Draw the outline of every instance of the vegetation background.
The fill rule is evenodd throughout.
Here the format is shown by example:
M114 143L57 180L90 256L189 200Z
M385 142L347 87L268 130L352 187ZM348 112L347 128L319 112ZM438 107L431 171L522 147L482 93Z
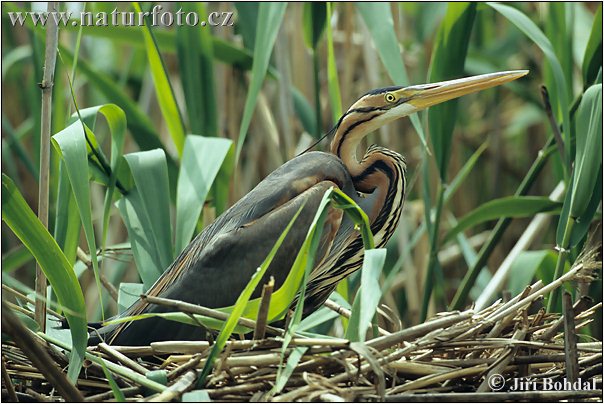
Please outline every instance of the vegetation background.
M2 3L2 286L33 297L37 257L52 283L63 283L50 297L77 311L85 303L87 321L110 317L152 283L195 234L281 164L297 155L328 131L353 101L370 89L391 85L417 84L497 71L529 69L529 76L508 85L481 92L384 127L366 140L399 151L407 160L409 185L402 223L390 243L378 293L396 327L412 325L439 311L464 308L474 302L485 305L500 297L517 294L538 278L548 283L576 260L591 228L601 221L602 169L602 3L217 3L160 3L164 11L196 11L203 20L210 12L233 12L232 25L212 27L131 27L59 26L57 62L51 104L53 144L50 150L49 237L45 237L28 209L37 212L40 175L41 92L46 30L28 21L23 27L11 25L7 12L37 9L42 3ZM154 3L60 3L60 10L99 12L150 10ZM341 337L347 323L324 309L311 330ZM338 288L340 305L351 305L360 281L359 272ZM590 285L569 286L569 290L603 300L600 279ZM31 327L32 305L20 297L14 301ZM585 330L584 338L601 338L601 313L598 323ZM543 84L549 92L550 113L541 94ZM329 142L325 139L314 148L327 151ZM47 256L56 249L62 251L60 259ZM77 282L67 273L74 267Z

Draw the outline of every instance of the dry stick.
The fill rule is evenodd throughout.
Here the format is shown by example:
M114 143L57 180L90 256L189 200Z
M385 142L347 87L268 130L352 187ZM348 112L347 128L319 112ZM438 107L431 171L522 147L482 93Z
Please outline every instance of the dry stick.
M478 387L477 392L486 392L492 389L491 385L493 381L493 377L496 375L500 375L504 373L505 369L512 360L518 348L517 346L512 345L506 349L490 368L481 385ZM521 340L525 338L527 331L527 324L523 324L512 336L512 340Z
M38 217L45 228L48 227L49 181L50 159L50 144L51 122L52 98L52 90L54 82L54 75L56 62L58 39L58 26L55 20L49 18L46 27L46 41L45 58L42 81L40 87L42 92L41 109L41 125L39 187L38 202ZM46 310L47 282L46 277L38 263L36 266L36 274L35 289L36 293L35 314L35 319L44 333L46 324ZM48 2L47 12L52 12L56 11L58 7L58 2Z
M197 378L197 374L195 371L191 370L184 375L160 394L153 396L147 401L152 402L168 402L180 397L183 393L190 389L192 385L196 382Z
M566 376L569 382L573 383L577 380L579 372L577 345L577 339L575 329L574 313L571 294L565 291L563 295L564 330L564 337L566 358Z
M156 297L142 294L141 299L151 304L155 304L174 308L175 309L187 313L201 315L225 321L228 319L228 314L212 309L181 301L170 299ZM256 325L256 322L243 317L238 320L239 325L254 329ZM284 331L281 329L267 325L265 330L274 335L283 335Z
M350 319L351 315L351 311L340 305L334 301L330 299L327 299L324 304L324 306L335 312L340 315L348 319Z
M263 287L260 304L257 317L256 326L254 330L253 339L256 340L261 340L265 338L266 331L267 321L271 298L274 286L274 278L275 277L271 276L269 282L265 285Z
M4 284L2 284L2 290L7 292L14 296L27 302L35 306L35 300L30 298L18 291ZM50 314L59 319L63 319L64 317L52 309L48 307L46 307L46 311Z
M112 299L116 302L118 301L118 291L115 287L115 286L111 284L104 274L100 274L100 279L101 283L105 288L109 294Z
M2 356L1 363L1 370L2 378L6 387L9 399L13 402L17 402L19 401L17 395L16 395L14 387L6 369L4 356Z
M553 322L551 326L542 334L535 338L539 340L548 341L552 339L563 325L565 316L563 315ZM589 296L583 296L574 304L573 309L574 316L576 316L582 312L592 300Z
M167 376L168 380L171 380L179 376L185 372L194 368L199 364L202 358L202 354L196 354L187 362L177 367L168 373Z
M114 398L114 394L112 390L111 390L98 394L86 397L85 400L87 402L100 402L104 400ZM125 396L133 395L139 393L141 387L135 386L133 387L128 387L120 389Z
M125 366L143 375L144 375L149 371L138 363L119 352L114 349L105 343L98 344L98 348L110 357L121 363Z
M58 391L62 395L65 400L78 402L83 401L84 397L60 370L52 360L48 353L44 350L38 341L32 334L19 320L14 314L6 305L2 299L2 318L1 322L2 326L2 331L9 334L34 365L44 376Z

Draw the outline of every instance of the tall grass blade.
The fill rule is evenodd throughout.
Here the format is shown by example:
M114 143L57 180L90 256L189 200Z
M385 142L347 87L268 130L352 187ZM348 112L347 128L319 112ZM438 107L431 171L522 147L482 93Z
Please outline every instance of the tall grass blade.
M583 83L585 88L595 82L598 72L602 65L602 27L603 23L602 16L602 4L600 4L595 15L589 39L585 51L582 66Z
M118 201L118 207L128 229L129 236L138 270L146 290L159 277L172 261L173 257L172 246L172 234L171 229L169 191L166 161L165 155L162 150L158 149L144 152L131 153L124 156L129 166L136 185L128 194Z
M592 193L596 182L598 169L602 164L602 84L590 86L584 94L578 109L576 119L576 151L574 173L574 182L571 193L570 215L575 218L581 216L590 202Z
M205 136L218 136L216 96L213 62L214 54L211 31L207 29L185 25L176 28L177 51L181 76L182 85L185 95L189 127L192 133L201 134ZM206 6L201 3L191 3L185 2L178 5L185 12L195 12L199 15L207 15Z
M272 50L286 9L287 3L261 3L259 9L257 28L255 40L254 53L251 80L244 108L238 139L236 151L236 162L238 161L248 130L259 93L267 71Z
M331 20L333 4L328 1L326 10L327 14L327 25L326 29L327 45L327 72L328 90L332 115L332 119L335 124L342 114L342 106L337 67L333 41L333 34L331 24Z
M359 2L356 6L368 29L372 36L374 44L390 78L395 85L410 85L405 66L402 60L398 41L395 34L393 18L390 8L390 3L382 2ZM417 132L424 147L428 149L423 128L417 114L412 114L410 117L411 122Z
M188 135L186 139L182 159L182 163L177 186L175 241L175 254L179 254L189 242L195 230L195 227L208 193L228 153L233 153L233 144L230 139L212 138Z
M386 257L386 249L373 249L364 251L363 266L361 272L361 285L354 300L352 311L345 337L352 342L364 342L367 330L371 324L371 322L375 315L382 293L379 280Z
M70 185L65 162L59 162L59 176L55 212L55 223L53 236L67 258L69 263L74 265L76 257L76 252L79 242L81 226L80 216L79 215L75 198Z
M111 153L109 165L110 171L109 181L105 197L102 222L103 226L101 245L104 248L108 230L110 210L114 195L122 160L127 125L126 116L123 110L115 104L104 104L104 105L88 108L80 111L80 116L84 121L90 120L93 131L96 125L96 118L98 114L103 115L107 123L111 137ZM125 182L124 178L120 179Z
M564 161L567 167L570 167L570 154L571 134L572 128L570 119L568 86L566 80L564 72L550 42L547 38L534 22L529 19L525 14L518 10L509 6L502 4L489 2L488 4L506 18L528 37L542 50L552 70L554 82L554 86L548 89L555 97L557 104L552 106L557 111L559 111L562 117L563 137L565 145L570 145L564 149L566 154Z
M508 218L531 217L538 213L555 213L561 211L562 204L547 197L528 197L512 196L498 199L492 200L481 205L460 219L456 226L449 231L444 238L444 242L451 241L458 233L474 226L480 223L501 218Z
M10 178L2 174L2 218L15 234L33 255L44 272L52 287L61 306L66 309L64 314L69 325L73 347L71 352L67 376L72 382L76 380L83 363L88 337L87 332L86 313L83 294L72 267L54 239L31 210Z
M429 82L437 82L462 76L471 33L476 13L476 3L449 3L447 12L437 34L430 67ZM454 100L431 107L428 111L428 119L432 144L439 173L442 182L447 183L448 164L451 154L452 136L457 116L458 100Z
M87 140L84 132L85 128L83 122L77 121L52 137L52 142L64 162L78 210L88 246L93 268L98 291L102 306L102 290L98 262L96 242L92 218L92 213L88 175Z
M164 119L166 123L179 155L182 155L185 137L185 131L181 116L167 72L156 42L147 21L143 28L143 32L149 65L155 87L157 99ZM135 1L133 5L137 13L142 12L140 5Z

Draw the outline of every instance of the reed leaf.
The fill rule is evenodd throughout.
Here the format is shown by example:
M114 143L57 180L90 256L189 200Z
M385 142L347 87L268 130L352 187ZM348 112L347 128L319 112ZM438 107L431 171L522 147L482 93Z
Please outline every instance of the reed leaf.
M363 265L361 272L361 284L353 303L351 315L345 337L352 342L364 342L367 330L376 312L382 293L379 281L386 257L386 249L373 249L364 251Z
M67 374L70 380L75 383L83 363L88 337L87 333L86 312L83 294L72 267L54 239L31 210L27 203L10 178L2 174L2 219L27 248L35 258L44 272L54 291L61 306L66 309L64 314L68 322L73 346L70 356Z
M410 84L405 66L402 60L398 40L395 34L393 18L390 8L390 3L382 2L360 2L355 4L359 13L363 19L370 33L381 60L390 78L394 84L404 86ZM409 117L424 147L428 148L423 128L417 114L413 114Z
M594 83L602 64L602 27L603 23L602 16L602 4L600 4L596 12L588 42L585 51L582 66L583 83L585 87Z
M452 241L456 234L483 222L503 218L509 218L530 217L538 213L556 213L561 211L562 205L560 202L554 201L546 197L528 197L513 196L492 200L481 205L460 219L456 226L449 231L444 238L444 242Z
M175 246L174 250L177 255L189 242L195 230L195 226L203 207L208 193L216 177L228 154L233 152L233 144L230 139L212 138L188 135L186 139L182 159L182 163L178 178L176 208Z
M143 33L145 41L145 45L149 66L155 86L157 99L164 119L167 125L173 141L180 157L184 146L185 130L180 113L168 75L168 72L165 66L152 32L147 22L143 28ZM138 13L142 12L140 5L134 1L133 6Z
M261 3L259 8L258 21L255 41L252 71L249 88L244 108L237 144L235 161L238 161L249 127L258 96L268 68L270 58L277 34L280 28L287 4L285 3Z
M84 231L89 250L98 291L102 306L102 292L98 262L96 241L93 224L89 185L87 148L90 144L88 136L85 134L86 128L83 122L77 121L52 137L52 143L64 162Z
M165 154L159 149L143 152L131 153L124 156L130 168L136 187L118 201L118 208L127 228L137 268L145 286L145 290L149 288L173 260L172 244L172 236L170 216L169 187Z
M449 3L446 14L437 34L430 67L429 82L436 82L461 77L463 73L466 56L476 12L476 3ZM457 116L458 100L452 100L445 103L433 106L428 111L428 119L432 144L441 182L446 183L448 179L448 166L451 154L452 136Z

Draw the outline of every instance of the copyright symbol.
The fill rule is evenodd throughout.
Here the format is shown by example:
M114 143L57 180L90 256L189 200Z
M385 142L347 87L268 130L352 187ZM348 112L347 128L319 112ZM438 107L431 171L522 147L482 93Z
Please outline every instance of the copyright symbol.
M502 390L505 386L505 378L500 374L493 374L489 376L488 381L488 385L491 389L493 391L498 391Z

